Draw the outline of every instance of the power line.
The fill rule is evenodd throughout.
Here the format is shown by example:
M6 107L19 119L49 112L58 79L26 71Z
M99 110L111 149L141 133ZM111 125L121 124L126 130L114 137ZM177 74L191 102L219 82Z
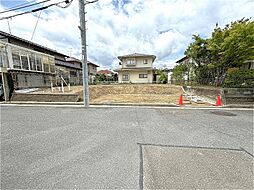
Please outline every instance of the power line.
M68 7L70 2L68 1L70 0L65 0L57 3L55 3L51 4L44 7L42 7L35 9L31 10L21 13L20 13L13 15L5 17L1 17L0 20L8 19L11 18L19 16L26 14L32 13L46 9L50 7L59 5L60 4L66 2L64 3L68 3ZM61 7L64 8L66 7Z
M11 9L12 9L23 6L30 4L30 1L29 3L27 2L25 3L23 3L19 5L13 7L7 10L0 12L1 13L3 13L9 11Z
M33 40L33 37L38 24L38 22L40 18L42 11L42 9L39 13L35 26L35 27L32 34L31 41ZM44 7L44 2L43 5Z
M24 6L20 5L7 10L0 12L0 14L8 12L13 11L20 9L22 9L33 6L44 3L52 0L45 0L43 1L31 4L26 5Z
M32 34L31 40L32 42L35 33L36 27L37 29L38 24L42 11L42 9L39 13L35 26L35 27ZM70 1L68 4L67 2L69 1L65 1L65 3L67 3L66 5L65 6L55 5L61 8L66 8L70 6L73 1L74 0L70 0ZM44 6L44 2L43 5L41 6Z

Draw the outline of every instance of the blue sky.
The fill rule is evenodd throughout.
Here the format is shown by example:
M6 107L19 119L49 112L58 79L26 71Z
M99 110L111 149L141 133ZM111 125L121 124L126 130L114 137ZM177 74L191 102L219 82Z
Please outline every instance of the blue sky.
M24 6L34 3L38 2L35 0L0 0L1 6L6 9L10 9L14 7L17 7ZM32 8L38 8L42 6L44 4L39 4L31 7L29 7L22 9L22 11L26 11L31 9Z
M102 68L113 69L118 67L118 61L116 56L135 52L153 54L157 56L155 63L155 67L167 67L171 68L175 65L175 61L182 57L186 48L191 41L193 34L198 34L205 38L209 37L217 22L222 28L228 23L246 17L254 17L254 0L99 0L99 2L87 6L87 23L88 59L100 65ZM33 41L66 54L80 58L80 32L78 28L79 23L78 6L78 1L75 0L69 8L65 9L54 7L42 12L35 34ZM21 16L9 20L12 34L30 40L36 21L38 13ZM27 2L24 0L0 0L0 11ZM0 21L0 29L9 33L8 22L5 20ZM24 11L20 10L12 13L4 14L0 14L0 16L4 16ZM58 2L61 0L53 0L48 3ZM28 2L37 2L42 0L31 0Z

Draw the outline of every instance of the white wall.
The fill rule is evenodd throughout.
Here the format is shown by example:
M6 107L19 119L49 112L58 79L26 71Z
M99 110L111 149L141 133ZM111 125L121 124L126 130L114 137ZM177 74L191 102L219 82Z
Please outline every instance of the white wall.
M153 71L119 71L118 80L119 83L152 83L153 81ZM127 81L123 81L122 78L123 74L128 74L129 76L129 80ZM147 74L147 78L139 78L139 74Z
M152 57L140 57L136 58L123 58L122 63L122 68L126 68L137 67L151 67L153 66L153 62ZM128 59L134 59L136 64L134 65L126 65ZM147 64L144 64L144 59L147 59Z

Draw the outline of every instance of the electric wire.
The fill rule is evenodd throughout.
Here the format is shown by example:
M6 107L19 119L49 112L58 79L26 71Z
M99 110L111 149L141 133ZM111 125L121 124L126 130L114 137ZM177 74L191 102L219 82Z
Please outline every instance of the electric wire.
M60 4L65 2L66 3L67 1L69 7L69 1L67 0L65 0L57 3L50 4L44 7L42 7L35 9L27 11L13 15L5 17L1 17L0 20L8 19L11 18L19 16L26 14L32 13L46 9L50 7L60 5ZM64 6L63 8L65 8Z
M37 27L39 21L42 11L42 9L39 13L35 26L32 34L31 40L32 42L35 32L35 31ZM43 5L44 7L44 4Z
M31 4L30 4L23 6L19 5L21 6L17 6L4 11L0 12L0 14L8 12L13 11L20 9L22 9L33 6L41 4L52 0L45 0L40 2L39 2Z

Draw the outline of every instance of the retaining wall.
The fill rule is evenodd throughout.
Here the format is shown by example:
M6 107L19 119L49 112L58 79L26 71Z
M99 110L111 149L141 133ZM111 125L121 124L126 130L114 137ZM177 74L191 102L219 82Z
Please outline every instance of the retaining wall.
M224 91L224 93L225 101L226 99L226 104L252 104L253 106L254 100L254 89L250 88L226 88L222 90Z
M254 102L254 89L250 88L223 88L203 87L193 87L189 88L185 86L184 85L184 89L187 93L188 91L195 94L196 95L201 96L205 96L214 100L216 100L217 96L220 95L221 95L222 100L223 104L253 104Z
M35 93L13 93L11 99L11 101L21 101L44 102L77 102L79 99L79 95L77 94L69 94L55 93L47 94L43 93L39 94Z

